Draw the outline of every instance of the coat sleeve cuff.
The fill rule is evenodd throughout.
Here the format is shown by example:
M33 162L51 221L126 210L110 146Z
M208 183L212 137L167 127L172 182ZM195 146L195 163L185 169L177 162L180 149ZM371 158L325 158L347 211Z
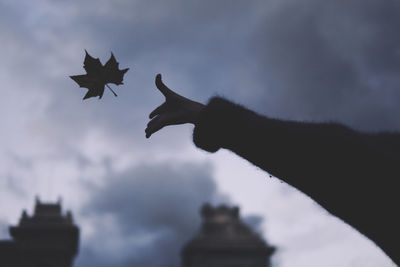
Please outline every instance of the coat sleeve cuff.
M224 144L228 141L229 137L229 133L232 129L232 119L233 115L237 109L238 105L232 103L222 98L218 97L213 97L215 98L211 98L209 102L204 109L203 109L195 126L193 134L193 141L196 146L209 152L216 152L219 148L224 147Z

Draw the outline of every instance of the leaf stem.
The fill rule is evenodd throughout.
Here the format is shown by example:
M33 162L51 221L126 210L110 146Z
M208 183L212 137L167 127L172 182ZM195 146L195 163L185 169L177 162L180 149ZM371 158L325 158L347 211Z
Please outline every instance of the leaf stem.
M111 86L110 88L108 84L105 84L107 87L114 95L115 97L119 96L111 89Z

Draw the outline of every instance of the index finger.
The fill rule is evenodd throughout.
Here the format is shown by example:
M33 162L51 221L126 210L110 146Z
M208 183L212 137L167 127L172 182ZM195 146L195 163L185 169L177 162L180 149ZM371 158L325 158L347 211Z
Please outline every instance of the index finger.
M166 97L172 93L172 90L167 87L162 81L162 79L161 74L157 74L156 76L155 83L157 87L164 96Z

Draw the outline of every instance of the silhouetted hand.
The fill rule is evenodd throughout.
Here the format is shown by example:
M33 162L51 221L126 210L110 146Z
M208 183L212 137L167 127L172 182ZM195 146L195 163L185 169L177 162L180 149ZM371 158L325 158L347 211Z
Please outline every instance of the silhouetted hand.
M158 74L155 79L155 83L157 87L166 98L165 102L150 113L149 118L152 120L147 124L147 128L145 130L146 134L146 138L148 138L154 133L166 126L171 125L176 125L180 124L191 123L196 124L199 114L204 107L204 105L186 98L176 93L170 89L163 83L161 78L161 74Z

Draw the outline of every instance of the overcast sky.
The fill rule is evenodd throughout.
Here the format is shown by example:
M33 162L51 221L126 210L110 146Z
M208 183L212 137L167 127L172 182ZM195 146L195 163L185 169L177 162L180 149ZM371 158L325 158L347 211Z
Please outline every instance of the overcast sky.
M192 142L192 126L169 127L147 139L144 135L148 114L164 100L154 85L155 74L162 73L165 84L183 95L205 103L212 95L220 95L270 117L311 121L337 121L363 131L400 130L400 74L400 0L252 0L248 1L220 0L187 1L179 0L91 0L87 1L41 0L0 0L0 76L1 86L0 109L0 238L7 238L7 226L17 223L23 208L32 211L35 195L39 195L43 201L55 201L62 195L64 208L72 210L77 224L81 227L81 249L76 262L77 267L102 266L179 266L179 248L194 234L200 223L199 208L206 201L240 206L243 217L262 218L260 228L265 239L278 248L272 260L276 267L337 266L395 266L385 254L370 241L342 222L329 214L304 195L227 151L210 154L195 148ZM67 76L83 74L84 49L105 63L112 50L122 69L130 67L121 86L112 86L119 96L115 97L106 89L102 100L93 98L83 101L84 90Z

